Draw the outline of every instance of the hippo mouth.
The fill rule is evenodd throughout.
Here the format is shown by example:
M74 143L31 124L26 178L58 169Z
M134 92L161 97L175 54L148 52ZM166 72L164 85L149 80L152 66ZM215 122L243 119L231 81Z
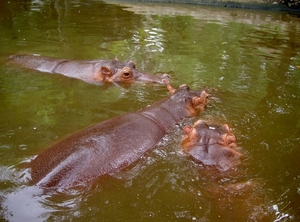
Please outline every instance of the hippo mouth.
M171 79L171 76L169 74L163 73L165 74L150 75L152 76L145 74L143 74L139 76L136 80L139 81L147 82L151 82L163 84L169 84Z

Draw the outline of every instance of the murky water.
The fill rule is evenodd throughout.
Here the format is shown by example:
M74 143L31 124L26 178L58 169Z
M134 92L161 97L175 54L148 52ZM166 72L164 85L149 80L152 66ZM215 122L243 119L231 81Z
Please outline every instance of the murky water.
M175 220L195 221L298 221L300 217L300 113L300 19L295 16L280 12L250 11L168 4L164 5L150 4L125 3L121 6L113 1L58 1L0 1L0 99L1 103L0 116L0 219L11 221L160 221ZM199 117L185 121L174 128L154 149L129 168L115 175L104 177L87 190L47 191L29 186L30 173L25 165L42 150L54 142L90 125L120 114L140 109L168 95L164 85L135 84L124 88L112 85L94 86L79 80L27 70L6 64L9 54L37 54L72 59L112 59L116 55L122 60L135 60L139 69L151 73L166 72L173 76L172 83L176 87L184 83L195 89L205 86L211 95L209 106ZM187 158L180 150L180 143L183 136L182 126L193 122L199 118L220 123L226 123L233 128L238 144L244 155L243 163L237 171L224 174L209 170Z

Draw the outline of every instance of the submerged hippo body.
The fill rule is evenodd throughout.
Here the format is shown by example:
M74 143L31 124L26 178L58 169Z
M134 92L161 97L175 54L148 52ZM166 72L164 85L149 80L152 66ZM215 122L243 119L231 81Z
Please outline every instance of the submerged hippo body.
M31 163L31 168L32 182L42 187L50 187L67 188L75 186L84 186L86 182L90 181L102 175L115 172L129 165L137 160L148 150L161 140L168 130L177 122L183 118L195 115L205 107L207 95L205 91L191 91L187 86L183 86L175 91L169 84L168 86L171 96L155 103L140 111L121 115L92 126L69 137L61 141L47 149L35 158Z
M207 166L214 166L221 170L226 170L232 168L240 163L240 158L241 154L236 149L236 140L235 136L231 132L229 127L227 124L221 125L214 125L208 126L203 120L199 120L192 126L185 126L184 129L186 136L182 143L185 152L189 154L196 160L201 162Z
M44 57L35 55L14 55L9 57L12 61L12 62L27 68L40 71L40 72L55 73L64 75L70 77L80 79L86 82L94 84L98 84L104 82L122 82L131 83L135 81L155 82L158 83L165 84L169 83L170 77L166 74L159 76L151 75L141 72L136 69L136 64L132 61L125 63L118 60L117 57L113 60L83 60L73 61L65 59L61 59L48 57Z

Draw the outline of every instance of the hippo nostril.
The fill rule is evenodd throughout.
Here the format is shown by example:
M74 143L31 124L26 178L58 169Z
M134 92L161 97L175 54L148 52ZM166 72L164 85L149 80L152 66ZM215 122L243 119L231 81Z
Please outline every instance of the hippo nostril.
M170 81L171 77L167 74L163 74L161 77L161 82L165 84L168 84Z
M164 74L160 77L162 78L161 82L167 84L170 82L171 77L167 74Z
M165 73L165 74L162 75L163 78L171 79L171 76Z

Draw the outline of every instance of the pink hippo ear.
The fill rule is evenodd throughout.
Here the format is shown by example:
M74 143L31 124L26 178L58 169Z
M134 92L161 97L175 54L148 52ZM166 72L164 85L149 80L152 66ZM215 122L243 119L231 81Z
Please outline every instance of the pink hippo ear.
M223 130L225 132L230 133L231 132L230 128L227 124L223 124L222 127L221 125L219 129L222 131Z
M185 134L184 139L183 139L181 144L183 148L183 151L186 153L188 153L194 146L197 141L197 135L195 134L194 127L189 126L185 126L183 129L183 130Z
M191 126L185 126L183 129L184 133L188 136L190 136L191 133L193 129Z

